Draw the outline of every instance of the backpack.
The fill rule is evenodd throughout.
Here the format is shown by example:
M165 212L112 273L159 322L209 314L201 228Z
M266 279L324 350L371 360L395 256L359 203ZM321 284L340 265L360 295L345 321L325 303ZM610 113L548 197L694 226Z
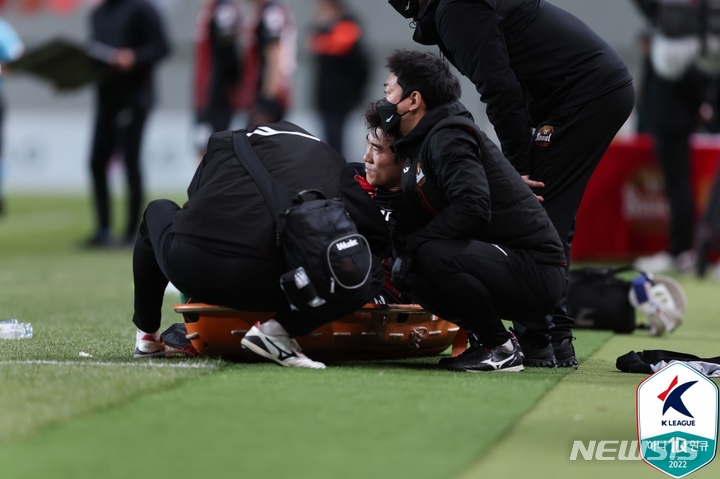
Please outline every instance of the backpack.
M648 273L636 270L631 265L615 268L599 268L587 267L570 270L568 277L568 293L566 307L569 316L575 318L575 327L580 328L611 330L617 333L631 333L637 328L648 329L651 336L660 336L675 329L682 323L687 304L687 299L681 285L670 277ZM636 309L647 317L647 324L637 324L636 319ZM640 273L632 280L623 279L617 275L624 272Z
M368 295L368 288L372 285L371 274L373 267L372 253L367 239L359 233L343 202L339 199L328 199L320 190L305 190L295 194L272 178L255 154L248 140L246 131L240 130L233 133L233 144L238 161L243 165L258 186L276 223L276 239L283 252L288 271L280 277L280 284L293 310L310 311L321 316L335 316L339 310L356 309L364 305L372 296L373 292Z
M587 267L570 270L568 277L568 292L566 305L568 316L575 318L575 327L592 329L611 330L617 333L632 333L636 328L636 318L635 309L628 299L628 295L630 288L630 281L617 277L618 273L632 270L632 267L610 268L596 268Z

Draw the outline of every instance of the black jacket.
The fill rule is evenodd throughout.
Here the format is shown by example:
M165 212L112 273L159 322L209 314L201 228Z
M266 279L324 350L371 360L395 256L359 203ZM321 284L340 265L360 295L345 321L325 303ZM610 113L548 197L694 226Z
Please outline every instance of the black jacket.
M309 40L316 57L317 66L314 93L316 106L320 112L331 112L348 113L361 103L363 99L369 73L369 60L359 37L360 28L356 21L349 17L344 17L330 27L317 28ZM348 35L355 32L358 36L350 47L341 42L347 41L341 34ZM330 42L340 43L339 45Z
M429 241L447 239L474 239L526 251L538 262L558 265L566 263L563 247L558 234L539 201L501 152L473 122L470 114L460 102L454 102L431 109L412 131L394 143L394 147L400 156L407 158L402 178L404 207L394 213L397 223L396 230L404 239L406 253L412 254L423 244Z
M232 131L222 131L212 135L209 141L206 155L200 164L188 188L188 200L178 213L173 225L173 233L199 238L206 242L213 242L217 248L227 252L274 257L279 253L275 244L275 222L260 191L236 156L232 144ZM292 191L297 192L306 189L319 189L329 198L341 198L360 232L367 238L374 253L381 257L388 255L390 238L384 219L368 195L354 179L343 157L333 149L294 124L283 121L278 123L259 127L249 138L254 151L274 179Z
M418 16L415 41L425 44L437 44L451 63L475 84L483 102L487 104L487 114L497 133L504 153L518 171L526 175L530 170L531 128L544 122L553 111L582 104L628 84L633 81L624 63L608 44L576 17L542 0L426 0Z
M109 74L98 86L98 99L102 105L121 107L131 107L150 108L154 101L154 95L152 81L153 71L157 63L169 53L169 48L158 12L155 7L146 0L107 0L91 13L91 36L92 40L114 48L131 48L136 56L136 64L129 72Z

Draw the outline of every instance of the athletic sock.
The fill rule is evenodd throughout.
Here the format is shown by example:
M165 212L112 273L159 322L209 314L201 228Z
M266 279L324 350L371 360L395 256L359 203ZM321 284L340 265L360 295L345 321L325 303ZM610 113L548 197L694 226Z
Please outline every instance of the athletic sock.
M288 332L274 319L271 319L261 324L258 328L263 334L270 336L289 336Z
M161 338L161 334L159 329L153 333L148 333L138 329L136 333L136 342L138 342L144 336L148 334L152 336L153 337L155 341L160 342Z
M512 352L514 348L511 339L509 339L504 343L499 346L503 349L503 350L508 352Z

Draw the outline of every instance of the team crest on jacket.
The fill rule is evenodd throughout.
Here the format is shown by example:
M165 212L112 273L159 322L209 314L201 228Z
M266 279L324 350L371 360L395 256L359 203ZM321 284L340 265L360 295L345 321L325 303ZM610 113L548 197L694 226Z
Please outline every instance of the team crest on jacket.
M545 125L538 130L536 134L535 140L535 144L541 147L545 147L549 146L551 142L551 138L554 132L554 127L550 125Z
M425 180L425 176L420 163L417 164L416 177L416 182L417 186L421 186L424 184Z

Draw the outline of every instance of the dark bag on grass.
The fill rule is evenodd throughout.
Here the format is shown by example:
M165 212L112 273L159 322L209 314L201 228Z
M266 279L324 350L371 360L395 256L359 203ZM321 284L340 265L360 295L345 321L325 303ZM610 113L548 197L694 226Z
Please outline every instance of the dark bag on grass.
M629 300L630 281L625 280L616 276L620 272L633 270L630 266L616 268L584 268L574 269L569 272L567 301L566 305L569 316L574 318L576 328L611 330L617 333L632 333L636 328L635 309Z
M281 276L280 284L292 307L302 311L311 311L320 315L333 316L336 310L362 306L368 300L366 291L373 265L370 247L365 237L358 233L357 228L340 199L327 199L320 190L307 190L294 194L274 180L252 149L245 132L241 130L232 134L236 155L258 186L277 224L276 234L278 245L282 247L289 271Z

